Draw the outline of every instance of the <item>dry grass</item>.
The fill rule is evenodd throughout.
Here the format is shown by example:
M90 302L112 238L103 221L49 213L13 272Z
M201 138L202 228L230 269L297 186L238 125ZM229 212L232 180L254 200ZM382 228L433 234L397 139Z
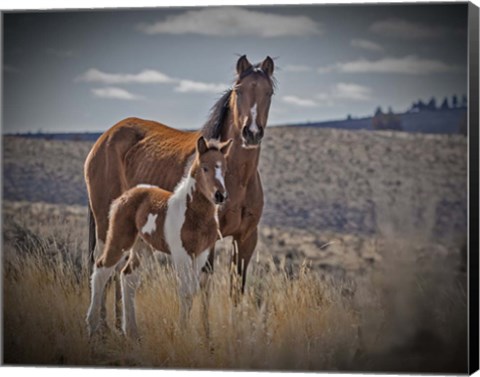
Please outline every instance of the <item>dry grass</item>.
M147 260L137 298L138 323L143 340L139 344L128 341L113 329L103 340L88 343L84 319L89 301L88 274L79 261L83 244L67 236L65 220L53 219L46 226L52 233L40 236L24 227L9 228L4 257L4 362L9 364L91 365L213 369L388 371L464 372L466 365L466 297L463 276L442 262L422 264L405 257L409 242L382 242L383 262L370 274L351 279L338 279L309 269L306 263L296 271L294 279L281 269L272 270L273 261L252 265L246 293L236 306L229 293L230 277L226 255L219 256L211 284L208 317L210 336L206 334L202 295L196 296L188 327L179 327L174 274L168 265ZM109 309L113 307L113 298L110 292Z

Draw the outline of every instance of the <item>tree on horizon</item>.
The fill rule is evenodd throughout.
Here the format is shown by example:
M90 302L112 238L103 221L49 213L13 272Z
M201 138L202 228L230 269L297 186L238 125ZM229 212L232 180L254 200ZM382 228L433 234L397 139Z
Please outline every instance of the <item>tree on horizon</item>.
M450 108L448 101L448 99L449 98L445 97L440 107L440 109L445 110Z

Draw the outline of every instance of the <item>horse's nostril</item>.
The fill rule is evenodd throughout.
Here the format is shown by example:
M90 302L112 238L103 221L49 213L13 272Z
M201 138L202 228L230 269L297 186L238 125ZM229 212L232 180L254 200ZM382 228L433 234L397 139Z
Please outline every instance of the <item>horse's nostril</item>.
M225 197L221 192L217 191L216 191L215 196L215 201L218 203L223 203L224 199L225 201Z
M263 127L259 127L258 137L259 139L263 138L264 134L264 129Z

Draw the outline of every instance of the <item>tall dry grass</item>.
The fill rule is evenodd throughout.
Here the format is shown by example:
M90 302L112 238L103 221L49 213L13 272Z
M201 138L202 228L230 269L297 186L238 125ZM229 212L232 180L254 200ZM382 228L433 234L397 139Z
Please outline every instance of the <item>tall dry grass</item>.
M82 243L67 237L66 232L40 236L17 224L8 236L3 265L4 313L4 363L11 364L126 366L175 368L281 370L466 372L466 296L462 275L443 263L418 264L418 260L405 258L412 245L394 240L378 243L382 249L383 261L373 273L350 279L330 277L309 269L306 262L293 275L272 267L274 262L251 265L246 293L236 306L230 294L230 278L227 255L220 255L211 283L207 318L204 309L204 297L200 294L195 299L188 326L179 325L175 275L168 263L156 263L154 258L145 260L142 282L137 294L137 313L142 342L130 342L114 329L103 338L89 343L84 318L89 302L89 283ZM110 291L108 308L113 309L113 297ZM63 229L69 224L61 223L57 229ZM209 333L204 325L208 317ZM108 322L113 326L111 314Z

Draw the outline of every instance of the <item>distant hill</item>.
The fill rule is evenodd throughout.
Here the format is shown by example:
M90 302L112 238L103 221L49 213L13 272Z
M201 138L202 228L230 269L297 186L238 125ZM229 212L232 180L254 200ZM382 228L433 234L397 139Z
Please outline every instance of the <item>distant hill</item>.
M397 114L400 118L403 131L408 132L434 134L456 134L460 133L460 124L467 110L466 106L450 109L424 110L417 112L409 112ZM372 125L372 117L366 117L362 118L357 118L317 122L311 122L280 125L288 127L308 127L329 128L347 130L373 130ZM9 134L5 136L16 136L36 139L66 141L96 141L102 133L91 133L87 132L79 133L48 133L38 132L36 133L25 133Z
M451 109L425 110L418 112L409 112L397 114L400 118L403 131L408 132L438 134L458 134L460 125L462 118L467 110L466 106L457 108ZM366 117L364 118L357 118L340 120L317 122L312 122L286 125L289 126L313 127L326 128L332 128L348 130L372 130L372 117Z
M90 133L86 132L82 133L78 133L74 132L70 133L50 133L38 132L34 133L28 132L30 133L22 133L8 134L4 136L11 136L22 137L26 138L47 140L64 141L90 141L94 142L99 138L102 133L98 132L94 133Z
M467 140L461 135L440 135L387 131L353 131L307 127L273 127L268 130L260 161L260 169L265 195L265 204L262 220L263 225L274 227L330 230L343 233L373 234L386 223L385 217L398 216L394 230L401 226L416 229L422 221L429 221L426 225L436 236L449 237L466 230L467 208ZM3 200L53 203L85 206L88 202L83 172L83 163L94 141L69 141L33 139L7 136L3 138Z

